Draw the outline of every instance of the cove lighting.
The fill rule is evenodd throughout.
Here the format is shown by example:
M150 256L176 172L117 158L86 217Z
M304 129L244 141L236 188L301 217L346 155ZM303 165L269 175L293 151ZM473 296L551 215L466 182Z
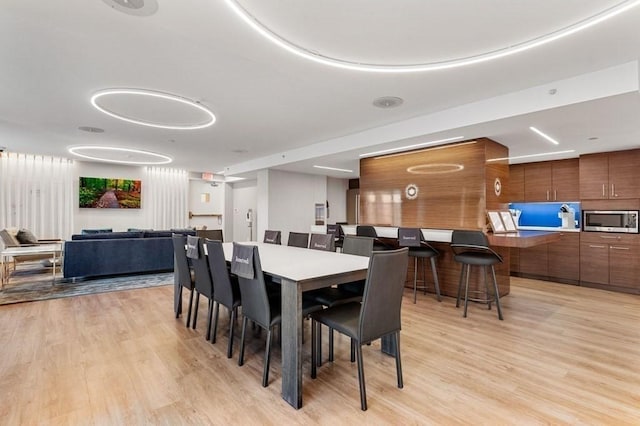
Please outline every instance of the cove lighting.
M375 156L377 155L395 152L402 151L410 150L416 148L433 145L446 142L450 142L458 140L464 139L464 136L455 137L449 138L433 141L415 144L401 147L393 148L377 151L361 154L358 156L363 157Z
M315 168L329 170L338 171L348 173L352 173L353 171L353 170L337 168L325 166L314 165L313 167Z
M67 149L72 154L84 158L94 160L113 163L139 165L152 165L167 164L173 161L170 157L160 154L147 151L125 148L102 146L78 146ZM82 153L82 151L97 151L112 152L130 154L138 154L151 157L158 160L152 161L120 160L96 156L98 155L90 155L86 153Z
M409 64L381 64L356 62L345 59L331 57L301 46L284 38L263 24L235 0L225 0L228 7L249 26L263 37L279 47L291 53L306 59L329 66L350 70L370 72L389 73L402 73L432 71L465 66L493 60L525 51L554 41L568 36L588 28L620 14L640 4L640 0L626 0L578 22L555 31L532 38L526 41L509 45L505 47L476 55L437 62L432 62Z
M528 127L535 133L539 135L550 142L556 145L560 145L558 144L560 143L553 138L536 128L532 126Z
M215 115L209 109L194 101L175 95L155 91L139 89L129 89L117 88L115 89L107 89L96 92L90 99L91 104L100 111L114 118L135 124L163 129L182 130L194 130L208 127L214 124L216 120ZM143 96L166 100L184 104L203 112L210 118L202 123L179 125L172 125L140 120L116 113L103 107L98 104L98 99L108 96L113 96L116 95L126 95Z
M512 160L519 159L536 157L553 155L560 154L572 153L576 151L574 150L565 150L563 151L559 151L542 153L525 155L509 157L495 158L491 159L487 159L487 162L491 162L507 160Z

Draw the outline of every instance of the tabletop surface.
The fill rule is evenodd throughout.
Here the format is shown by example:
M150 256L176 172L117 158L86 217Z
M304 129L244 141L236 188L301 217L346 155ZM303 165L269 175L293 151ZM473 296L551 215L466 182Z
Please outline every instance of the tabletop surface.
M29 246L13 247L9 247L2 250L1 254L6 256L45 253L55 252L62 251L62 243L55 243L51 244L44 244Z
M366 270L369 264L368 257L294 247L255 242L244 242L238 244L254 245L258 246L261 265L264 272L294 281L302 281L330 275ZM223 243L226 261L231 261L233 248L233 242Z

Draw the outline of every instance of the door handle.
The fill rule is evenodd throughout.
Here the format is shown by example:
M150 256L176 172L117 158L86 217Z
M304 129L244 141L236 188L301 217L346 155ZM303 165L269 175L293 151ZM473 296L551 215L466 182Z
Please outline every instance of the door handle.
M602 184L602 196L604 199L605 195L605 184Z
M604 245L594 245L590 244L589 247L592 248L606 248L606 246Z
M601 235L600 237L603 239L620 239L620 237L612 236L605 236Z
M549 201L550 199L549 197L550 193L549 195L549 190L547 190L546 193L546 200Z
M612 182L611 187L611 196L616 197L617 197L617 194L615 192L615 186Z
M628 247L622 247L614 246L610 246L610 249L615 250L630 250L630 248Z
M554 189L554 201L557 201L557 190Z

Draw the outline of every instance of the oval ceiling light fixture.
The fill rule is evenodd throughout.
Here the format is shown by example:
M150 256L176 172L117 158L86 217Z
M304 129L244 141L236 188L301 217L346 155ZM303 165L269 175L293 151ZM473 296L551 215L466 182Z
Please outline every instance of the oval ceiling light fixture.
M417 174L441 174L461 171L465 168L462 164L440 163L435 163L433 164L425 164L408 167L406 170L408 173Z
M82 158L98 161L122 164L137 165L158 165L171 163L173 159L165 155L148 151L126 148L102 146L77 146L68 148L69 153ZM149 158L147 161L145 158Z
M195 101L175 95L156 91L141 89L114 88L97 91L90 99L92 105L100 111L114 118L135 124L163 129L182 130L192 130L205 128L215 124L216 118L212 111ZM139 96L169 101L188 106L204 114L208 117L206 121L190 124L168 124L149 121L138 119L114 112L99 104L98 100L112 96Z
M528 50L554 41L576 33L620 14L640 4L640 0L625 0L596 14L560 29L519 43L515 43L502 48L472 56L462 57L444 61L407 64L382 64L357 62L325 55L315 51L298 45L286 39L275 32L262 23L235 0L225 0L227 6L247 24L262 36L276 45L296 55L315 62L334 67L358 71L386 73L403 73L432 71L460 67L493 60Z

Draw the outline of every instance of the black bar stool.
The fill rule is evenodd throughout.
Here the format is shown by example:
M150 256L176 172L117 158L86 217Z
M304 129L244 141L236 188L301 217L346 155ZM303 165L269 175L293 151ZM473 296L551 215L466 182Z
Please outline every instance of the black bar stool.
M490 311L491 305L495 300L498 313L498 319L503 320L502 310L501 309L499 291L496 278L494 265L503 262L502 257L489 247L487 236L482 231L454 230L452 236L451 243L451 247L454 253L454 260L462 264L462 266L457 295L456 307L459 307L463 282L465 280L464 307L463 317L467 317L467 306L469 300L487 304ZM485 291L470 291L474 293L485 297L469 297L469 277L471 270L471 266L481 266L485 285ZM493 294L491 294L487 280L487 266L490 266L493 279Z
M441 297L438 277L436 268L435 259L439 254L437 250L426 242L423 237L421 230L418 228L398 228L398 243L400 247L409 247L409 256L414 258L414 268L413 273L414 277L413 284L414 305L416 302L416 293L418 288L422 289L426 295L427 286L426 275L425 258L430 260L435 290L438 302L441 302ZM418 272L418 259L420 259L422 264L422 280L417 280ZM422 285L418 285L420 281Z

